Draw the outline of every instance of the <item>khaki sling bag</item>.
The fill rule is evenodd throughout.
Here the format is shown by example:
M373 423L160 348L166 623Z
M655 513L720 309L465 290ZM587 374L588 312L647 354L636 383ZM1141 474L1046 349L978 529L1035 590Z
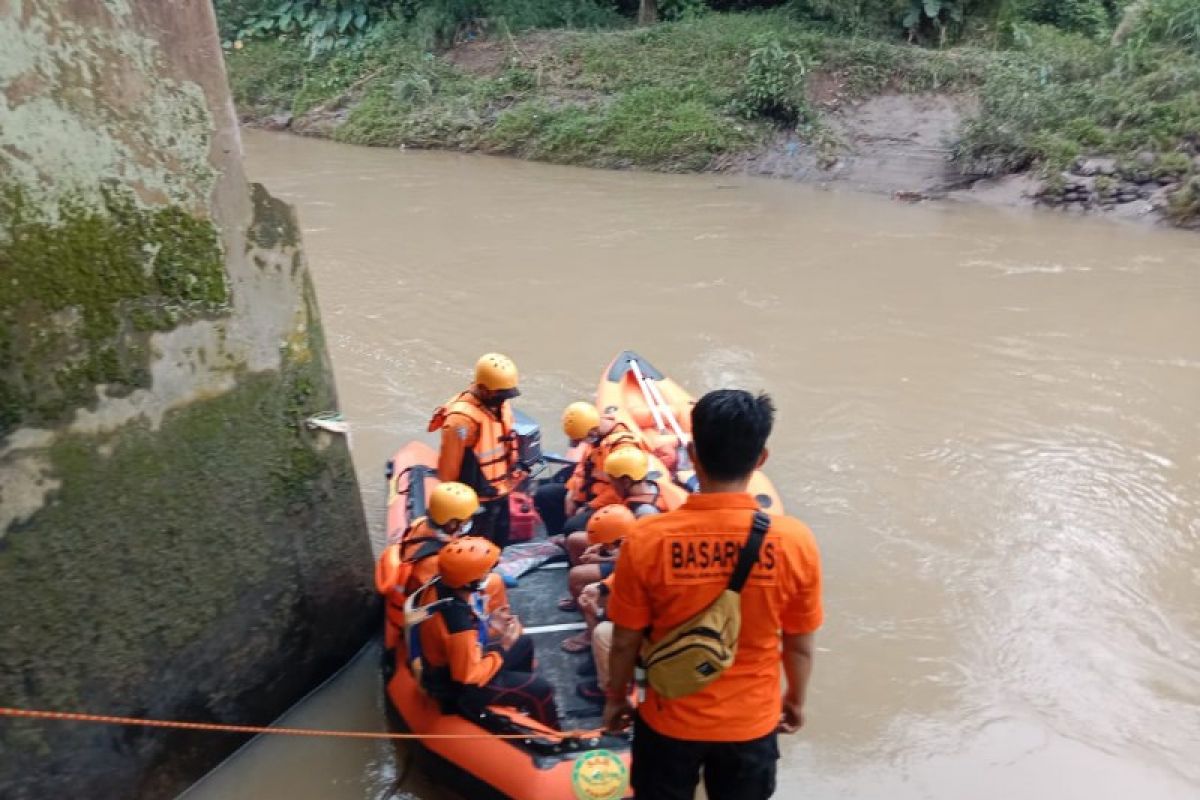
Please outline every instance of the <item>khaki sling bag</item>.
M741 624L740 594L759 555L762 544L770 525L770 517L759 510L755 514L749 537L740 551L737 563L727 587L711 605L667 633L656 643L647 643L642 647L641 658L648 681L658 695L670 699L686 696L702 689L722 674L735 661Z

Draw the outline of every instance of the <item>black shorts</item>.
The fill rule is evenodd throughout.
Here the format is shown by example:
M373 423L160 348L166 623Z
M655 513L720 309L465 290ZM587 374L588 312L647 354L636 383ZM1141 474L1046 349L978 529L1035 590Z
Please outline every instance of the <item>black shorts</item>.
M708 800L765 800L775 793L776 767L779 756L777 736L774 732L761 738L743 742L708 742L681 740L660 734L638 717L635 722L632 750L632 771L631 782L636 796L661 800L692 800L702 769Z
M601 578L604 579L608 578L615 570L616 562L614 561L603 561L598 564L600 572Z

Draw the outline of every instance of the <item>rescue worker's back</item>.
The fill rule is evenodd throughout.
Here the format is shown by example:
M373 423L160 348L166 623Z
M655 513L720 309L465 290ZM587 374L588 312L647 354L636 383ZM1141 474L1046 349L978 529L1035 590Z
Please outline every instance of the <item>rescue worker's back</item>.
M693 692L668 699L656 693L652 681L645 701L634 711L627 696L637 658L645 643L655 644L708 607L727 588L740 556L753 527L758 502L746 490L754 473L768 458L766 443L774 423L774 408L768 396L720 389L704 395L692 409L693 441L688 445L700 488L678 510L640 520L620 550L607 611L613 626L609 658L610 678L604 714L606 727L617 729L634 722L631 781L636 795L661 800L691 800L702 774L709 800L765 800L773 795L778 757L777 732L794 733L803 725L806 692L813 661L813 634L822 622L820 562L813 534L797 519L774 516L739 598L740 624L735 661L727 667L709 660L672 659L671 651L655 653L656 663L707 669L711 682L680 681Z
M688 740L737 741L758 738L774 730L781 716L779 633L809 633L819 628L822 618L819 559L813 535L803 523L791 517L776 516L764 541L759 558L742 593L742 626L736 661L718 679L700 692L670 701L658 698L651 687L639 713L660 733ZM618 557L608 614L615 623L628 628L650 628L649 641L658 641L665 633L710 605L728 584L740 550L748 537L757 503L749 494L694 494L676 511L641 519Z

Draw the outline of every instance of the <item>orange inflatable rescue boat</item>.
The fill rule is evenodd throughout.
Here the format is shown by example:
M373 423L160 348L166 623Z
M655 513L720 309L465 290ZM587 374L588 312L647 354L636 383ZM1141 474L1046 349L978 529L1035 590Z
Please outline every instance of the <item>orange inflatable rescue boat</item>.
M447 711L421 689L408 664L403 635L396 636L395 625L403 621L402 598L389 598L388 613L392 623L386 644L395 646L395 657L385 665L387 703L399 727L417 735L431 773L467 798L514 798L518 800L615 800L628 797L629 737L602 733L599 707L576 697L581 660L558 647L565 634L584 628L578 615L560 610L556 602L566 586L566 565L560 554L523 575L508 590L509 602L535 643L538 673L555 685L563 731L550 729L515 709L492 706L478 719ZM641 435L655 455L650 464L654 480L666 493L668 508L676 508L697 485L685 452L691 433L692 396L638 354L627 350L616 357L602 375L596 397L597 409L614 415ZM403 446L387 465L387 535L389 545L402 541L412 521L425 514L426 499L437 484L435 449L416 440ZM566 480L577 454L564 459L542 454L537 424L517 412L516 430L522 463L533 476L522 489L530 491L543 482ZM770 513L783 513L782 503L769 478L756 471L750 487L760 506ZM526 548L548 547L545 541L508 546L501 564ZM379 576L390 568L385 559L380 561ZM545 536L539 523L538 539Z
M615 414L618 419L641 433L649 447L671 470L676 483L690 492L697 488L686 454L686 445L691 435L691 409L695 402L689 393L663 374L644 358L632 351L622 351L612 362L601 378L596 396L596 407L602 413ZM783 514L782 502L772 482L764 473L756 470L748 488L763 509L771 514Z
M565 584L565 571L552 563L520 578L519 585L509 589L509 601L535 643L539 674L555 684L563 728L569 732L552 730L513 708L493 706L479 719L469 719L455 712L448 713L420 687L407 662L403 635L396 642L396 660L385 667L387 701L398 728L426 737L419 740L429 772L466 798L513 798L517 800L600 800L633 797L628 787L629 737L602 733L599 708L576 697L574 687L582 679L575 673L580 659L562 652L558 645L566 633L583 627L578 617L558 610L555 601ZM425 499L436 484L436 452L423 442L411 442L400 449L389 463L387 527L389 545L401 540L411 521L425 514ZM471 738L440 738L452 734L464 735Z

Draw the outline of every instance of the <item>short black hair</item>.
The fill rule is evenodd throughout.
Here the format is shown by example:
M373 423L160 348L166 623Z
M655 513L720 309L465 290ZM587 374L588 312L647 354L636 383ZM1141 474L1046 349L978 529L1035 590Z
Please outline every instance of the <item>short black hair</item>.
M756 396L744 390L722 389L708 392L693 407L691 415L694 446L697 459L707 475L714 479L730 481L745 478L753 472L773 427L775 408L771 398L763 392Z

